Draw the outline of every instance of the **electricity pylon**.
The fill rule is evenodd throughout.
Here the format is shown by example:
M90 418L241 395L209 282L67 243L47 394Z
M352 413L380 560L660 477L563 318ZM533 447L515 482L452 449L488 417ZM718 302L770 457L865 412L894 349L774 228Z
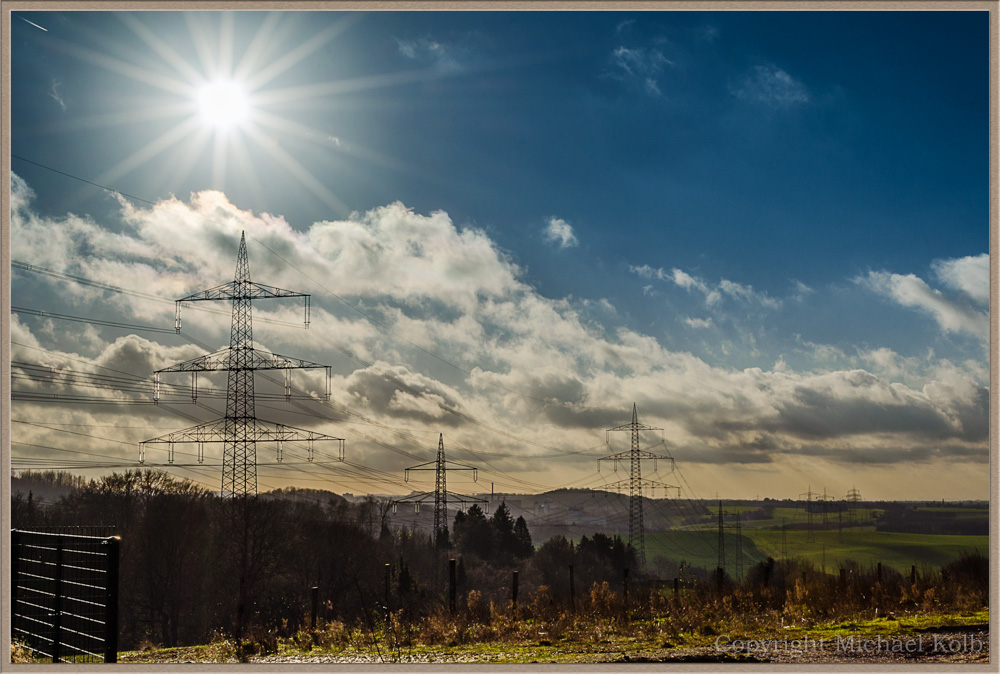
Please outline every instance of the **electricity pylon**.
M725 577L726 558L725 554L724 515L721 499L719 500L718 519L717 523L718 537L718 551L717 549L718 563L717 570L719 576L718 580L720 588Z
M274 298L304 297L305 327L309 327L309 295L265 285L251 281L244 233L240 240L234 281L178 299L175 304L175 331L181 332L181 302L226 300L232 302L230 348L195 358L154 372L154 402L159 400L159 374L170 372L192 372L192 400L197 399L197 376L199 372L228 371L226 414L223 418L158 437L140 443L140 462L145 462L145 446L149 444L168 444L168 462L173 463L174 443L197 443L199 463L204 459L203 443L224 443L223 460L222 495L237 497L257 494L256 443L267 441L276 442L278 462L282 460L283 442L306 442L308 446L308 461L314 460L314 441L336 441L339 446L339 459L343 460L344 439L260 420L255 417L254 370L285 370L285 398L291 397L290 369L326 368L326 400L330 398L330 367L319 364L290 358L255 348L253 344L251 302L255 300Z
M680 489L675 485L671 485L641 477L641 461L645 459L654 461L654 472L656 472L656 461L662 459L670 462L670 473L674 468L674 459L668 455L661 455L641 451L639 447L639 431L654 431L663 429L639 424L637 417L637 409L634 402L631 423L606 430L606 442L610 445L610 432L629 431L631 435L631 450L615 453L598 459L598 467L600 471L600 461L612 460L616 471L619 461L629 460L630 474L628 481L624 480L604 486L620 488L627 482L629 489L629 542L637 556L637 560L641 568L645 568L646 560L645 556L642 494L643 485L653 488L658 486L664 488L666 494L669 489Z
M858 504L861 500L861 494L854 486L846 493L846 500L850 505L848 506L849 520L853 525L855 512Z
M800 498L806 496L807 529L807 542L814 542L813 523L813 518L812 501L814 496L819 496L819 494L811 491L811 485L809 485L807 492L799 494Z
M455 470L471 470L473 474L473 482L478 480L478 469L473 466L446 460L443 441L443 434L439 434L439 442L436 460L424 463L405 469L404 474L404 481L409 481L409 471L435 470L434 512L433 539L437 545L444 546L448 540L447 506L449 493L446 486L446 474L448 469ZM393 501L393 512L400 503L414 503L415 512L419 512L420 504L431 497L432 492L423 492ZM455 499L463 503L467 501L487 504L485 499L457 494L452 494Z

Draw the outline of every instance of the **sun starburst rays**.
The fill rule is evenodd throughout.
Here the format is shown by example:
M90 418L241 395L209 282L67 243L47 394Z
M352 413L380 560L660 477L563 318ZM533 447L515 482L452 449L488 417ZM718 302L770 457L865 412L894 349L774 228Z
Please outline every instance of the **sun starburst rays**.
M196 175L209 182L191 189L231 189L240 184L257 194L266 194L265 185L279 182L261 178L268 171L284 171L308 193L341 215L350 212L346 204L298 157L296 147L388 167L405 173L415 170L384 154L340 139L335 131L318 129L299 120L301 110L329 104L339 94L386 87L428 77L420 71L304 83L297 68L360 20L356 14L341 17L303 40L297 38L302 23L292 14L272 13L262 16L253 31L239 32L243 18L236 13L222 13L213 21L203 21L201 15L184 14L187 36L152 31L140 15L124 13L118 17L123 25L146 45L156 60L133 58L111 44L106 50L65 43L60 48L81 60L148 86L152 91L103 114L78 117L67 125L81 128L120 125L140 130L154 128L146 141L97 176L101 182L112 184L139 168L152 166L162 189L172 192Z

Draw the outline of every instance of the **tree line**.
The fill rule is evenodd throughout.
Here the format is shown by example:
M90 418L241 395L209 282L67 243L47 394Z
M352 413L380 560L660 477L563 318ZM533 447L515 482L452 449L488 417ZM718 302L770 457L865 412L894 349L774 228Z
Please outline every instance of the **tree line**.
M573 563L580 590L620 577L622 567L635 567L635 553L618 537L598 533L575 542L557 536L535 549L524 517L513 518L502 501L490 517L477 504L456 514L443 540L426 531L388 527L389 501L370 497L354 504L331 492L292 488L263 493L244 502L243 520L234 514L233 500L221 498L197 484L159 470L128 470L85 482L58 476L45 476L74 488L52 503L41 504L29 494L14 493L11 503L12 528L43 531L63 527L111 527L121 539L119 598L120 649L130 650L147 646L174 646L207 643L218 636L241 632L252 638L281 638L304 628L312 618L310 600L314 586L319 600L318 619L353 624L374 612L391 608L415 622L449 605L449 559L457 559L457 600L460 610L468 610L470 597L477 606L510 602L512 572L518 570L523 597L544 594L554 602L563 601L569 591L565 569Z

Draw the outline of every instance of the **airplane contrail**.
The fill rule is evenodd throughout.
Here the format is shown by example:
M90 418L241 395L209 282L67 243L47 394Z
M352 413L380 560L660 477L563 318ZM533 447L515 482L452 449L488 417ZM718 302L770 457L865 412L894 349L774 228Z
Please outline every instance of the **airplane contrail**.
M27 23L43 31L47 32L49 31L45 28L31 21L26 19L23 17L17 17L20 18Z

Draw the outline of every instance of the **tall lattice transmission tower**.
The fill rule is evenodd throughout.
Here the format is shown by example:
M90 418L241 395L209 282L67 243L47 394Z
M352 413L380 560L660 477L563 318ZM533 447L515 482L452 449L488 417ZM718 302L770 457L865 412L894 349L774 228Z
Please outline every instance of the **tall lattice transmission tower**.
M234 281L178 299L175 304L175 331L181 330L181 303L199 301L232 301L232 316L229 347L154 372L154 400L159 401L159 378L161 373L190 372L192 377L191 398L196 401L198 393L198 372L228 371L226 412L224 418L140 442L140 462L144 462L146 444L168 444L168 462L173 463L175 443L198 443L198 462L204 462L204 443L223 443L222 496L243 496L257 494L256 446L258 442L276 442L277 460L282 461L284 442L307 443L309 461L314 460L314 442L329 441L338 443L339 459L343 460L344 439L285 425L262 421L255 416L254 372L258 370L283 370L285 374L285 397L291 398L290 369L326 368L326 400L330 398L330 367L279 355L254 347L252 330L252 301L262 299L304 297L305 327L309 327L309 295L257 283L251 280L244 232L241 236Z
M415 511L419 512L420 505L433 497L434 511L433 537L436 544L440 546L446 545L448 541L448 500L449 494L446 483L446 475L448 470L465 470L472 471L474 481L478 480L478 468L469 465L446 460L443 439L443 434L439 434L439 441L436 459L405 469L404 474L404 480L408 482L410 471L418 471L431 470L435 471L435 492L422 492L393 501L393 510L399 504L413 503ZM461 502L487 503L486 499L452 493L453 500Z
M855 519L855 511L861 501L861 496L860 491L855 488L857 487L853 487L846 493L846 500L848 503L848 516L849 522L853 523Z
M806 499L807 527L807 542L814 542L814 521L813 517L814 511L813 503L815 498L820 496L819 494L811 491L811 485L809 485L807 492L801 493L800 498L805 495Z
M637 408L634 402L631 423L606 430L606 442L610 445L610 434L614 432L627 431L631 433L631 446L629 450L616 453L598 459L598 465L600 469L600 461L612 461L616 471L619 462L628 461L630 469L629 479L609 484L604 486L620 489L627 484L629 491L629 542L637 556L637 560L641 567L645 568L644 526L642 493L643 487L662 487L667 494L671 488L679 491L679 487L654 480L643 479L641 475L641 460L654 460L654 472L657 471L656 461L665 460L670 462L670 472L674 471L674 458L665 454L656 454L640 450L639 435L640 431L657 431L663 429L639 424L637 416Z

